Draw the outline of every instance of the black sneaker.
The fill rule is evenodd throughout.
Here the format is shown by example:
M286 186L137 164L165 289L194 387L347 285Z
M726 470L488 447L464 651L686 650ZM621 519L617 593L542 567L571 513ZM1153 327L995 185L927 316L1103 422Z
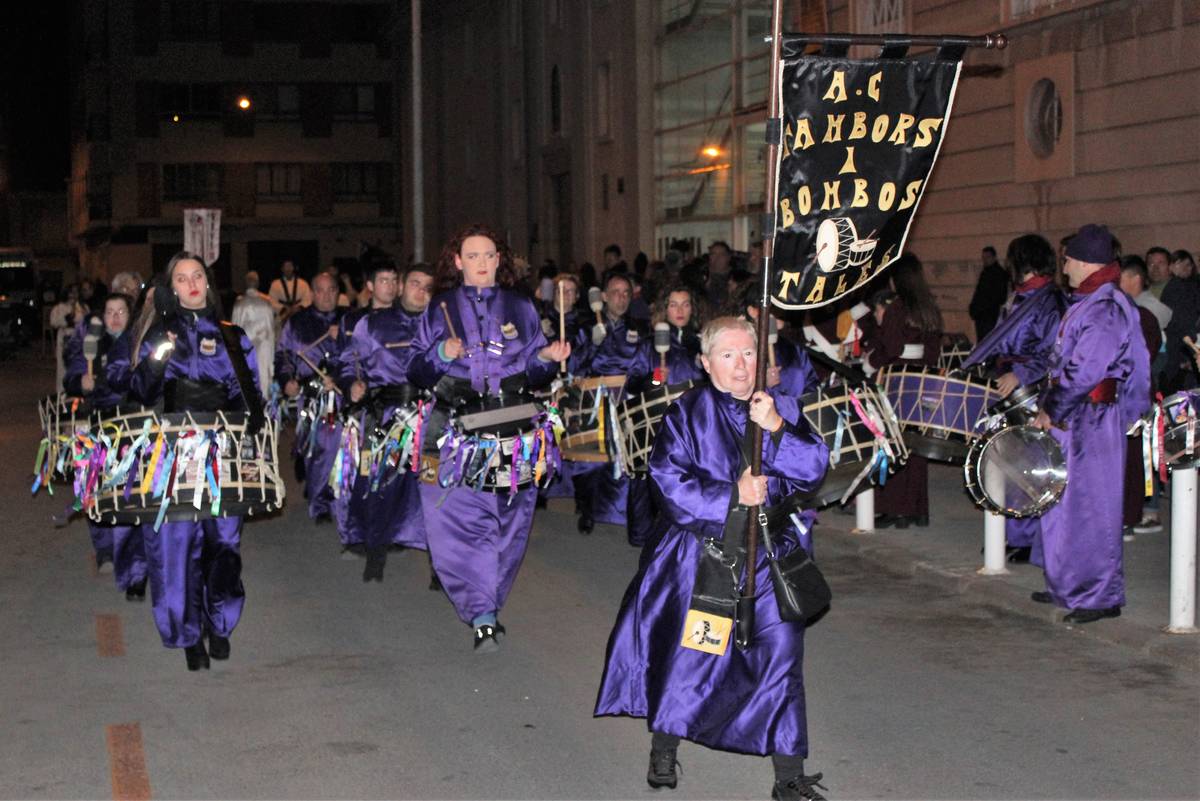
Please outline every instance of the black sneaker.
M1035 591L1031 593L1031 600L1037 603L1048 604L1053 604L1053 598L1048 591Z
M497 637L497 629L496 625L484 624L475 628L474 637L474 651L477 653L492 653L498 651L500 646Z
M206 651L202 640L195 645L185 647L184 652L188 671L197 671L201 669L209 669L210 665L209 656Z
M383 582L384 567L386 563L386 551L378 552L372 551L368 551L363 573L362 580L364 583L372 581Z
M577 529L580 534L587 535L593 531L594 527L594 521L592 517L588 515L582 515L578 518L577 525Z
M1119 617L1122 609L1118 606L1102 609L1076 609L1071 611L1063 618L1063 622L1069 624L1085 624L1095 622L1102 619Z
M652 749L650 753L647 781L649 786L653 789L659 789L665 787L669 789L676 789L678 777L676 769L678 765L676 749L668 749L660 750Z
M144 602L146 591L146 580L144 579L141 581L130 585L125 592L125 597L127 601L136 602Z
M212 659L221 660L225 660L229 658L231 651L231 644L229 639L210 632L208 635L208 651Z
M820 784L822 777L821 772L811 776L799 775L784 782L777 781L774 785L771 798L775 801L826 801L825 797L814 788L829 789Z
M1006 559L1009 563L1024 564L1029 563L1032 550L1028 545L1021 547L1008 547L1006 550Z

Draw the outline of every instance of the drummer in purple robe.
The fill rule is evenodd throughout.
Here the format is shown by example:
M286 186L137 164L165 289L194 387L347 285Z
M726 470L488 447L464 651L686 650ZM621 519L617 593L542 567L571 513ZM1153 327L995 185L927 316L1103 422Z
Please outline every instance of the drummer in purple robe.
M68 395L81 396L87 400L93 412L110 412L123 403L129 388L132 371L132 338L128 330L131 321L133 301L128 295L111 293L104 302L101 332L97 338L97 354L90 369L83 351L84 337L96 335L87 330L87 321L81 325L75 337L68 339L64 351L64 388ZM125 592L127 601L144 601L147 576L146 560L141 526L98 523L89 519L88 523L98 568L111 563L117 588Z
M651 337L646 322L632 317L629 310L633 295L632 280L623 272L609 272L604 279L604 300L603 323L597 322L592 327L592 347L590 357L581 369L583 375L589 377L626 376L626 387L639 387L647 375L637 373L639 348ZM619 526L626 525L629 480L615 464L570 461L565 468L574 484L578 532L589 535L597 521Z
M890 281L897 297L874 315L868 315L861 320L864 330L864 347L868 350L867 361L876 370L891 364L935 367L938 359L943 327L941 314L924 278L922 264L914 255L905 253L889 269ZM905 465L889 476L876 492L876 528L907 528L911 523L925 527L929 521L928 459L911 452Z
M224 410L262 410L252 343L240 329L222 321L219 301L211 286L208 269L199 257L182 251L169 260L153 298L161 317L143 337L129 395L148 407L163 401L164 412L212 412ZM154 618L164 646L184 649L188 670L209 668L209 658L224 660L231 654L230 637L241 616L245 597L241 574L240 538L243 522L239 515L198 520L167 521L156 531L152 524L143 527ZM224 325L240 347L241 356L228 351ZM245 398L234 359L244 362L240 366L252 398Z
M514 403L527 403L525 391L548 383L562 361L571 357L571 343L556 340L548 345L533 301L511 288L517 281L506 242L488 226L476 224L464 228L444 248L437 267L438 294L421 320L412 347L414 354L409 367L409 379L419 386L433 388L440 406L471 400L502 404L512 395ZM435 483L421 483L425 529L433 565L460 619L472 627L475 652L497 651L504 629L497 617L513 585L527 545L538 491L532 487L494 492L460 485L444 488ZM440 456L449 459L448 441Z
M372 305L368 312L357 317L345 347L339 355L340 380L349 403L345 412L359 420L363 450L369 448L373 431L387 432L396 414L414 410L424 394L408 380L408 367L417 352L414 337L430 298L433 282L432 268L425 264L412 265L402 277L392 264L377 264L371 273ZM343 545L362 544L367 555L362 580L382 582L388 549L393 546L427 550L418 473L411 469L409 461L393 465L381 464L356 473L334 508ZM342 470L353 469L343 462Z
M668 324L669 346L664 358L656 349L657 329L653 338L643 341L638 349L632 374L642 377L642 388L627 385L626 392L637 392L664 386L671 387L690 382L707 382L707 375L700 361L700 330L704 322L703 302L689 285L681 282L665 288L652 308L651 324ZM630 476L628 484L627 519L627 538L631 546L643 547L651 532L656 515L653 495L648 477L644 474Z
M776 780L772 794L775 799L821 799L817 784L822 776L803 773L809 749L803 672L804 624L781 621L764 550L759 548L756 566L755 624L750 648L695 650L682 635L704 557L724 545L736 553L735 544L723 542L726 519L735 506L775 505L793 493L815 490L823 480L829 453L823 441L809 429L796 399L778 390L753 392L757 353L754 327L742 318L724 317L709 322L702 336L703 363L712 384L687 391L666 413L650 459L650 477L658 497L660 537L643 552L640 568L627 590L610 639L594 714L645 717L652 737L647 781L652 788L677 786L677 748L681 738L721 750L772 756ZM771 534L780 556L801 547L811 551L811 527L816 515L807 510L796 514L792 524ZM762 477L751 476L741 452L748 418L763 426ZM732 590L732 579L728 588L703 587L705 592Z
M338 447L341 431L338 416L340 401L334 395L336 358L338 353L338 330L345 310L337 306L338 290L336 280L331 273L317 274L312 283L313 304L302 308L290 316L284 325L276 348L275 361L275 377L287 398L296 398L304 386L315 380L320 382L306 391L321 393L322 399L334 401L331 407L321 410L316 419L309 421L310 428L295 443L293 457L303 465L299 471L303 474L309 515L314 520L330 514L333 497L328 478ZM317 376L317 369L325 374L323 380Z
M964 370L990 363L997 375L996 386L1002 396L1007 397L1019 387L1030 387L1046 377L1065 300L1054 280L1057 259L1051 244L1038 234L1028 234L1010 241L1005 260L1016 290L1002 311L1000 321L975 347L963 364ZM1029 562L1033 543L1041 528L1040 518L1010 518L1006 520L1007 559L1013 562Z
M1066 461L1067 485L1060 502L1043 514L1041 544L1046 590L1032 593L1033 600L1070 609L1063 622L1081 624L1118 616L1125 602L1122 525L1126 432L1149 408L1149 359L1140 331L1139 315L1135 305L1118 287L1120 268L1114 260L1113 241L1107 227L1085 224L1066 246L1064 270L1071 287L1069 306L1058 329L1050 370L1050 385L1040 396L1040 412L1034 424L1050 433L1061 445Z

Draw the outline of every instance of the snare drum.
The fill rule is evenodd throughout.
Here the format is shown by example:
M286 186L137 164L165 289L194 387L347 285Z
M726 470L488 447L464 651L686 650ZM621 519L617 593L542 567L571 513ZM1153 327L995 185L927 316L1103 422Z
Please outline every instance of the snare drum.
M1045 384L1044 380L1028 386L1019 386L1011 393L988 408L988 428L994 427L1002 421L1012 425L1023 425L1032 423L1038 413L1038 399Z
M448 488L460 486L480 491L511 492L532 484L544 485L562 468L555 431L562 427L558 415L536 403L497 407L482 403L461 405L451 413L441 435L438 454L424 453L421 457L421 480Z
M1195 466L1200 459L1196 446L1197 411L1200 401L1189 392L1180 392L1162 401L1162 413L1165 417L1161 459L1172 468L1181 468ZM1155 418L1159 410L1156 405L1146 419L1152 432L1156 431ZM1189 428L1191 443L1189 448Z
M969 449L964 465L964 479L967 491L976 504L982 508L1013 518L1038 517L1060 500L1067 484L1066 462L1061 447L1049 432L1027 425L1003 425L974 440Z
M970 442L979 436L978 424L986 418L987 410L1000 399L999 394L988 385L977 380L956 378L940 375L935 371L921 367L890 366L882 370L877 380L893 407L903 429L906 443L913 452L934 460L959 463L965 459Z
M286 492L277 467L277 427L269 418L256 434L247 431L248 415L240 412L192 412L161 414L141 408L135 411L118 409L100 416L92 432L95 442L106 447L102 475L97 477L85 506L93 521L124 524L154 523L156 528L164 521L251 515L275 511L282 506Z
M561 442L563 458L571 461L592 462L611 462L618 443L613 442L610 431L620 428L616 422L626 377L622 375L578 378L562 387L553 400L560 413L565 431Z
M647 473L651 452L660 423L670 405L687 391L699 384L695 380L665 386L658 385L636 396L627 397L621 404L620 411L623 437L625 468L632 476Z
M879 450L887 445L889 473L905 461L908 454L899 425L885 397L868 385L856 388L842 386L835 388L819 387L801 397L803 413L813 431L821 437L828 447L830 463L822 484L812 501L813 505L819 507L842 501L873 475L872 469L879 459Z

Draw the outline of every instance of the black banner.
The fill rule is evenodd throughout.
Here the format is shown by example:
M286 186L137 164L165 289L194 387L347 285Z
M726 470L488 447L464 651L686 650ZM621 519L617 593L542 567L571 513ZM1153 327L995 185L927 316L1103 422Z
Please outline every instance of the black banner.
M801 309L826 305L871 279L899 257L948 125L961 62L897 59L860 60L807 56L784 62L781 73L782 119L771 301L782 308Z

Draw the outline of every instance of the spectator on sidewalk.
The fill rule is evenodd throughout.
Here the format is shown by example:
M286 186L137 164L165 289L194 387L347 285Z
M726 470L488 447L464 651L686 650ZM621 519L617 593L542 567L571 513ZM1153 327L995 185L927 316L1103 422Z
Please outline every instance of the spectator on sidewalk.
M1008 271L998 262L995 248L989 245L983 248L981 252L983 267L968 309L969 315L975 324L976 342L980 341L995 327L1009 292L1010 282Z
M1200 324L1200 280L1197 276L1195 260L1188 251L1178 250L1172 253L1169 268L1171 276L1163 290L1161 300L1172 312L1172 318L1166 328L1166 347L1165 362L1159 384L1161 390L1167 395L1196 385L1195 369L1190 353L1182 341L1184 337L1194 337Z
M1170 277L1169 267L1171 260L1170 251L1160 245L1147 249L1145 260L1149 275L1149 291L1157 298L1161 298L1162 292Z
M1163 530L1155 509L1152 513L1144 514L1147 476L1144 467L1143 441L1140 430L1127 437L1125 483L1123 514L1123 537L1126 542L1131 541L1137 533L1155 533ZM1163 335L1161 318L1157 316L1146 302L1157 304L1170 320L1170 311L1147 290L1148 276L1144 261L1135 254L1121 259L1120 287L1135 303L1140 316L1141 333L1147 349L1148 356L1152 364L1162 349ZM1154 398L1154 371L1151 370L1147 387L1148 397ZM1156 479L1150 475L1150 488L1153 493Z

